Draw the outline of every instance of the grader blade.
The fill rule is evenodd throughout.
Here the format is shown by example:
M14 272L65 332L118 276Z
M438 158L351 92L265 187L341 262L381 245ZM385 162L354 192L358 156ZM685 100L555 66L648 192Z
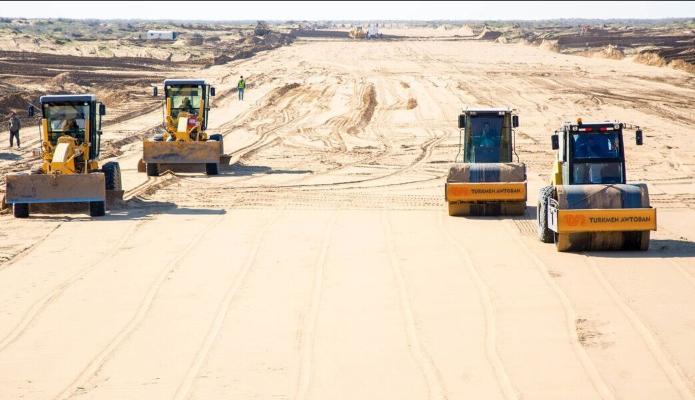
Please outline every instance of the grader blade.
M147 141L143 141L143 159L145 163L168 164L196 164L219 163L223 151L221 142L217 141L193 142L169 142Z
M105 181L103 173L78 174L68 175L16 173L6 175L6 202L11 204L18 203L32 204L37 203L59 203L105 201L106 196L105 189Z

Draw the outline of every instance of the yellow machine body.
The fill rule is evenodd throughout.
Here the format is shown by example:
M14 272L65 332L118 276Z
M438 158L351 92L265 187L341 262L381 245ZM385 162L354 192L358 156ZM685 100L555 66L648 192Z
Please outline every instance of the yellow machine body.
M199 167L204 167L205 172L216 174L218 165L228 159L224 152L221 135L211 135L206 132L207 122L211 96L214 96L214 88L202 80L172 80L164 81L165 90L164 109L164 133L159 137L152 140L148 139L143 141L143 156L138 165L138 171L143 172L156 176L160 172L168 169L174 171L194 172ZM181 98L191 99L190 104L196 108L184 107Z
M41 164L30 173L14 173L6 175L6 203L28 210L27 205L37 205L43 203L105 203L114 204L122 202L123 191L120 186L120 170L115 162L109 163L114 168L108 171L118 175L108 181L119 186L113 190L107 190L106 174L100 169L98 159L101 130L101 117L105 112L105 107L97 101L95 95L47 95L40 98L43 116L39 125L41 142ZM103 215L104 204L95 206L95 216ZM58 209L42 208L41 211L62 211ZM28 216L27 210L22 217Z

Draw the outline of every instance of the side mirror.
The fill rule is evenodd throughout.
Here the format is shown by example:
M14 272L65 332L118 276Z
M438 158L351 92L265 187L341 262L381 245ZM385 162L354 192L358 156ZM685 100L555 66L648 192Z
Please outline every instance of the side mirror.
M210 96L214 97L216 94L216 92L215 87L210 87Z
M551 145L553 150L558 150L559 148L559 138L558 134L553 134L551 137Z
M106 108L104 104L99 104L99 115L103 116L106 115Z
M636 145L641 146L643 143L643 133L641 129L637 129L636 132Z
M28 117L34 117L35 113L35 109L33 105L29 105L27 112L28 113Z
M464 129L465 127L466 121L466 117L464 114L460 114L458 118L458 128L460 129Z
M513 115L512 118L512 127L515 128L519 127L519 117L517 115Z
M153 97L157 97L158 95L158 88L155 86L153 86L152 89L152 95Z

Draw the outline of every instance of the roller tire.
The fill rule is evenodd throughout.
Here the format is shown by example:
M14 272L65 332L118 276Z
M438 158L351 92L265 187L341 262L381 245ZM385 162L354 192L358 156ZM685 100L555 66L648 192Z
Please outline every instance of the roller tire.
M108 162L103 165L102 170L104 174L105 178L105 186L106 190L117 191L122 190L122 183L120 166L118 162Z
M223 140L223 136L220 134L213 134L208 137L208 140L222 142Z
M147 163L146 166L146 172L147 176L151 176L155 177L160 175L159 174L158 164L154 163Z
M218 175L218 164L216 163L207 163L205 164L206 168L206 174L209 175Z
M554 232L548 228L548 222L547 213L549 201L552 197L554 192L554 186L547 186L540 189L538 199L538 203L536 211L537 213L537 232L539 240L544 243L553 243L555 240L555 232Z
M28 218L29 216L29 204L27 203L14 203L13 206L13 214L15 218Z
M91 201L93 202L89 202L89 215L92 217L100 217L105 215L105 202L103 201Z

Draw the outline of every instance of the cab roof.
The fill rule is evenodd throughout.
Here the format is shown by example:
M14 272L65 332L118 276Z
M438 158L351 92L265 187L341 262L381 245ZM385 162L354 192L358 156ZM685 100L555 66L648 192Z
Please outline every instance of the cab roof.
M96 101L96 95L92 94L81 94L79 95L45 95L40 97L40 103L43 104L49 103L72 102L91 102Z
M201 79L167 79L163 82L165 86L189 85L204 85L206 84L205 80Z
M613 121L582 121L581 126L611 126L611 127L618 124L622 126L623 124L619 121L615 120ZM580 126L578 122L577 121L571 122L572 121L568 121L564 123L567 126Z
M486 108L482 107L480 108L466 107L463 111L468 113L472 112L479 113L497 113L502 112L506 113L515 111L513 109L508 107L504 108Z

